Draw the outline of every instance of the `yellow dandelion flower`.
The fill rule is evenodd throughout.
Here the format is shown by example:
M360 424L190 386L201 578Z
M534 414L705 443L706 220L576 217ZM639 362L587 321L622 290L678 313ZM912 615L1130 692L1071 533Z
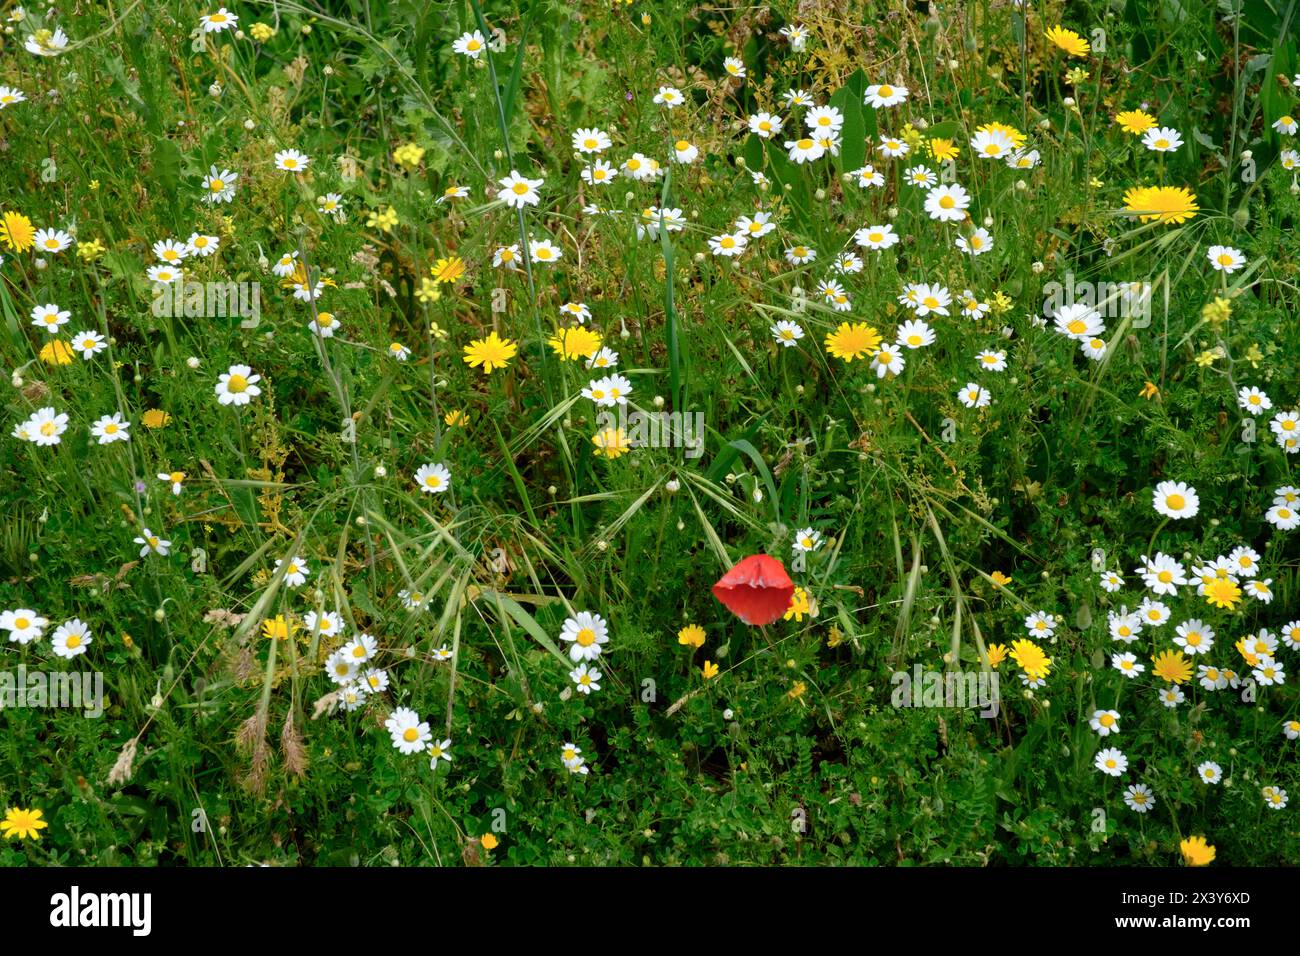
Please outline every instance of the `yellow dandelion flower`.
M52 339L43 346L39 354L41 360L50 365L67 365L73 361L73 351L67 343L60 339Z
M4 820L0 822L0 829L6 839L31 839L36 840L40 838L39 831L48 827L48 823L42 819L43 811L39 809L24 809L17 807L8 807Z
M1008 650L1004 645L998 644L988 645L986 649L990 667L995 669L1008 657Z
M477 368L481 366L484 373L489 374L496 369L508 367L510 361L517 353L517 344L511 340L502 338L493 330L486 338L474 340L464 347L464 361L472 367Z
M690 624L680 629L677 635L679 644L697 649L702 646L705 641L706 635L704 629L700 626L696 624Z
M938 138L931 138L926 145L931 157L938 162L944 162L950 160L955 160L959 153L959 148L952 139Z
M141 421L144 426L151 429L158 429L164 427L171 422L171 415L165 411L158 409L149 409L142 414Z
M706 681L715 678L719 672L719 667L716 663L706 660L702 667L702 675Z
M557 329L555 335L548 340L548 344L561 359L567 361L575 361L580 358L590 358L600 349L602 339L599 333L582 325Z
M31 221L28 217L20 213L9 211L0 216L0 241L12 251L21 253L30 249L34 246L35 231Z
M449 284L455 282L465 274L466 268L464 260L457 256L447 258L441 258L431 267L430 271L436 283L441 284L445 283Z
M1043 678L1049 674L1052 661L1038 645L1029 640L1021 639L1013 642L1010 656L1031 680Z
M825 348L828 354L849 363L856 359L860 359L877 351L882 341L882 337L876 329L864 323L851 323L844 322L833 332L827 334L825 340Z
M597 449L597 453L609 459L616 459L627 453L631 447L626 432L620 428L606 428L594 435L592 441Z
M1240 587L1229 578L1219 578L1205 585L1204 594L1207 603L1216 608L1231 609L1242 600L1242 593Z
M1122 111L1115 116L1115 121L1125 133L1139 136L1148 130L1157 126L1156 118L1141 110Z
M1080 57L1087 55L1091 49L1089 42L1077 33L1062 26L1058 25L1049 29L1045 35L1048 40L1063 51L1069 56Z
M263 636L268 639L276 639L283 640L288 639L292 632L298 630L297 622L291 622L281 613L274 618L262 621Z
M1196 195L1184 187L1157 186L1153 187L1135 187L1128 190L1124 197L1126 210L1131 214L1135 214L1142 222L1159 221L1166 224L1180 224L1195 216L1199 209Z
M1180 851L1187 866L1206 866L1215 859L1216 853L1215 846L1208 844L1204 836L1197 835L1183 839L1180 843Z
M456 409L448 412L444 417L444 421L447 426L452 428L468 426L470 419L468 413L462 410Z
M1153 675L1169 683L1180 684L1187 682L1192 676L1193 668L1191 662L1183 653L1171 650L1166 650L1153 658Z

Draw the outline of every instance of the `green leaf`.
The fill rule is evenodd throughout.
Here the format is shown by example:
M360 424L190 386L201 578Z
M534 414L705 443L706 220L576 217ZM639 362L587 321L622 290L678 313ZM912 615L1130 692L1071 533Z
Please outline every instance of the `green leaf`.
M553 655L565 668L566 672L573 666L568 656L563 653L555 642L528 612L519 604L501 592L493 591L483 591L480 598L489 606L494 606L498 612L503 611L518 624L542 647Z
M829 102L843 112L845 119L838 169L842 173L858 169L865 163L867 152L867 126L864 114L864 93L866 84L863 72L860 68L852 74L843 86L832 95ZM874 110L871 119L874 128Z
M728 444L749 457L763 479L775 512L775 519L780 522L780 501L772 475L766 463L761 454L751 442L743 438L730 441Z

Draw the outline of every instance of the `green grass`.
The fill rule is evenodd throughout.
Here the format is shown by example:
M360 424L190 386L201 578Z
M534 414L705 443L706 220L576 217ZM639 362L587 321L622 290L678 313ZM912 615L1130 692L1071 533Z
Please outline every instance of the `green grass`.
M242 31L265 23L272 36L195 33L206 6L56 3L46 20L72 40L58 57L23 50L40 11L2 38L0 80L28 98L0 110L0 210L76 236L57 256L0 248L4 434L0 441L0 610L32 607L51 622L40 641L0 644L5 670L102 672L106 713L6 707L0 715L0 809L38 807L50 824L39 839L0 842L0 864L327 865L584 864L1173 865L1183 837L1206 835L1222 864L1275 864L1295 860L1300 774L1282 723L1300 718L1294 673L1280 685L1205 691L1192 678L1179 708L1161 706L1151 660L1194 617L1218 635L1205 661L1249 675L1234 641L1300 619L1300 547L1264 518L1278 486L1300 484L1268 421L1300 404L1295 180L1272 122L1299 107L1294 4L1067 3L954 5L930 15L904 3L738 8L665 3L280 3L234 3ZM1129 646L1148 670L1130 682L1111 666L1107 615L1149 596L1134 568L1155 550L1195 563L1253 546L1274 597L1216 610L1187 586L1166 600L1173 618ZM598 408L580 393L598 375L549 346L569 302L585 302L639 409L703 414L704 451L643 446L613 460L597 453ZM1026 693L1013 659L1000 662L1001 712L893 706L894 671L989 668L990 649L1024 639L1026 614L1057 615L1047 686ZM896 377L829 355L822 341L843 321L868 323L893 342L903 282L943 284L957 301ZM219 236L218 252L184 262L187 280L260 283L261 321L153 313L154 242ZM1101 362L1037 319L1068 276L1076 283L1151 283L1150 324L1108 315ZM736 560L760 551L779 557L810 598L809 614L751 629L709 592ZM344 641L301 624L306 613L337 612L346 635L373 634L390 686L342 713L324 662ZM955 179L971 193L969 225L930 221L923 191L901 181L935 137L956 143ZM797 88L844 114L840 155L796 165L783 145L804 115L780 99ZM661 178L590 186L569 137L587 126L609 132L615 167L637 152L664 164ZM609 621L600 692L575 694L562 626L581 610ZM46 361L29 312L48 302L72 313L58 338L97 329L109 345L91 360ZM1123 211L1130 188L1187 186L1200 211L1182 224L1144 223ZM971 155L977 126L1014 125L1042 160L1028 171ZM399 754L382 723L396 706L414 708L454 759ZM708 240L762 210L777 227L733 260L711 254ZM1113 120L1143 105L1185 142L1157 155ZM43 406L70 416L60 444L41 448L9 433ZM494 331L518 346L506 368L486 374L463 361L464 347ZM261 394L242 407L217 404L217 377L238 362L260 375ZM1150 496L1165 479L1195 486L1200 513L1164 522ZM297 300L270 267L290 251L325 288L314 304ZM538 205L509 210L495 192L512 168L543 184ZM53 629L76 616L94 641L70 662L53 654ZM506 45L475 60L451 52L462 32L502 29ZM889 222L903 241L881 254L854 246L855 230ZM1088 55L1071 59L1044 38L1058 22L1093 41ZM211 166L239 174L231 204L201 201ZM424 496L411 477L424 462L446 463L451 491ZM130 442L96 444L90 424L114 411L130 422ZM637 236L645 208L681 209L682 229ZM864 106L864 88L885 81L911 89L898 108ZM1242 249L1247 266L1229 275L1209 268L1210 244ZM779 112L787 129L767 142L747 132L746 117ZM817 282L834 277L852 298L848 313L817 301ZM1093 769L1097 750L1115 744L1129 760L1119 779ZM953 240L987 223L993 251L963 256ZM1121 713L1121 734L1101 740L1087 722L1097 708ZM1123 787L1142 782L1158 801L1144 816L1124 806ZM172 541L170 556L138 556L142 526ZM788 319L806 332L794 348L777 346L768 327ZM276 170L273 154L291 148L311 157L305 173ZM1253 385L1275 406L1254 419L1235 400ZM874 147L885 133L912 143L908 157L884 160ZM312 573L295 589L275 561L302 556ZM794 532L810 526L824 542L797 565ZM884 187L860 190L849 175L865 162L884 174ZM970 381L990 391L988 407L965 408L957 394ZM455 256L466 271L435 289L431 269ZM558 264L525 257L529 239L555 242ZM680 88L686 102L670 110L651 101L660 85ZM777 31L797 21L811 33L802 53ZM591 772L570 773L559 754L577 744ZM262 636L279 614L298 626L289 640ZM861 272L833 275L840 251L862 255ZM977 368L983 349L1006 352L1005 372ZM816 249L816 261L793 266L782 253L795 244ZM679 138L700 150L692 165L668 161ZM1286 810L1266 809L1263 786L1293 794ZM522 267L493 268L494 252L514 244ZM323 311L340 323L330 339L308 330ZM1226 323L1202 318L1217 297L1232 300ZM959 313L965 289L988 307L980 318ZM1209 787L1196 772L1209 759L1229 778ZM699 650L677 641L689 622L707 633ZM1123 590L1102 590L1099 568L1122 572ZM325 193L343 195L340 217L317 208ZM401 591L426 595L422 613L404 608ZM727 56L744 60L746 79L726 78ZM424 151L413 165L393 156L406 143ZM157 474L186 473L180 497Z

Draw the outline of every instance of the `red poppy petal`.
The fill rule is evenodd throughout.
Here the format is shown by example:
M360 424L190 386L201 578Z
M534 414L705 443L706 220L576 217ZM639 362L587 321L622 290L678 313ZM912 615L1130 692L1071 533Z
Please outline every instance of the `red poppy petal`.
M745 623L754 626L763 626L780 618L790 606L795 587L780 561L764 554L746 557L724 575L711 589L714 596Z

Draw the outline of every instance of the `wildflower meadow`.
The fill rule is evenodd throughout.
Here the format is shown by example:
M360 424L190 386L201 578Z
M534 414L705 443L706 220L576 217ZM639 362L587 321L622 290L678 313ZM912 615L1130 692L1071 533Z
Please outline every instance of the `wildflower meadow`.
M666 866L1261 867L1300 860L1300 180L1300 4L1246 0L783 0L757 5L635 0L231 0L227 8L178 0L48 0L0 10L0 866Z

